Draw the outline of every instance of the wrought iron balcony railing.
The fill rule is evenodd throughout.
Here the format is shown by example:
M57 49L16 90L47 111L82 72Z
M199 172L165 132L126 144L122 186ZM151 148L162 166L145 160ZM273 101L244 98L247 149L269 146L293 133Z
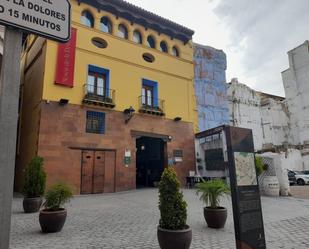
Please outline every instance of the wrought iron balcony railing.
M138 98L139 104L139 112L141 113L152 114L150 115L164 116L165 114L165 109L164 107L165 101L160 99L155 98L151 97L141 96Z
M109 89L102 87L94 86L96 85L85 84L84 87L84 96L83 103L85 104L89 104L107 107L110 108L114 108L115 106L115 90Z

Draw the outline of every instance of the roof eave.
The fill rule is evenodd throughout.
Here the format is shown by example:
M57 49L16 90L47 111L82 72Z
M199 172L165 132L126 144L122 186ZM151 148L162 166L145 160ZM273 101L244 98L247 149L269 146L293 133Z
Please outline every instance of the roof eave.
M173 39L177 39L181 40L185 44L191 40L194 33L194 31L187 28L150 12L122 0L77 0L79 4L84 3L88 4L98 9L98 11L103 10L111 13L118 17L121 17L126 19L133 23L139 24L145 27L146 29L149 28L161 33L165 34L169 36Z

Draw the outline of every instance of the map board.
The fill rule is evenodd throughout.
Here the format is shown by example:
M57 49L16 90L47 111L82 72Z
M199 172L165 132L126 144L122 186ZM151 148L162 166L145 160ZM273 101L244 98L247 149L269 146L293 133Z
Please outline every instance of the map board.
M233 210L235 233L237 249L266 249L265 235L264 230L262 211L259 188L255 166L254 148L252 130L229 126L225 128L226 133L226 137L229 162L229 173L232 196Z
M214 149L221 150L222 155L218 158L217 154L208 153L208 157L212 156L215 158L207 158L209 162L215 161L216 165L226 164L226 177L227 181L230 185L232 198L235 236L237 249L266 249L265 237L262 212L259 188L255 166L255 160L253 138L251 130L224 125L199 133L198 138L205 141L204 150ZM222 140L212 144L211 141L214 141L214 137Z
M61 42L66 42L70 39L71 27L71 5L69 0L0 0L0 23L6 26L11 26L17 28L54 40Z
M237 186L248 186L257 185L257 177L255 168L255 164L254 153L238 152L234 152L235 164L237 182Z

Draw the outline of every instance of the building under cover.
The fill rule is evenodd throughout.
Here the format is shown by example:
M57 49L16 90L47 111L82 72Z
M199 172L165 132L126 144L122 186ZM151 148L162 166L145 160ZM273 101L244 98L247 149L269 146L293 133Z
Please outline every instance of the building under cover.
M225 53L221 50L216 49L211 47L198 44L194 44L194 66L195 74L194 79L196 100L197 100L199 130L204 131L225 124L229 124L229 112L227 96L226 71L227 64Z

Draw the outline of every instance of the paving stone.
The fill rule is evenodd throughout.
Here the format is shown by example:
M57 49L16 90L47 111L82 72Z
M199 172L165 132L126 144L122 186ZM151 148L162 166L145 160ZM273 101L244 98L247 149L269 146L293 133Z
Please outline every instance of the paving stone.
M76 197L67 205L68 215L64 229L60 233L52 234L41 234L38 219L38 214L23 214L22 209L22 198L14 198L12 213L11 249L115 249L158 249L156 230L159 218L158 201L158 193L156 189L147 189L115 194L80 196ZM267 244L267 248L274 249L284 248L289 249L309 249L309 200L299 199L291 197L279 198L262 197L262 204ZM193 229L192 249L235 249L234 230L231 203L230 198L224 198L221 203L228 208L228 220L225 228L220 230L209 229L206 225L203 215L203 203L201 203L193 190L184 189L184 195L188 205L188 223Z

